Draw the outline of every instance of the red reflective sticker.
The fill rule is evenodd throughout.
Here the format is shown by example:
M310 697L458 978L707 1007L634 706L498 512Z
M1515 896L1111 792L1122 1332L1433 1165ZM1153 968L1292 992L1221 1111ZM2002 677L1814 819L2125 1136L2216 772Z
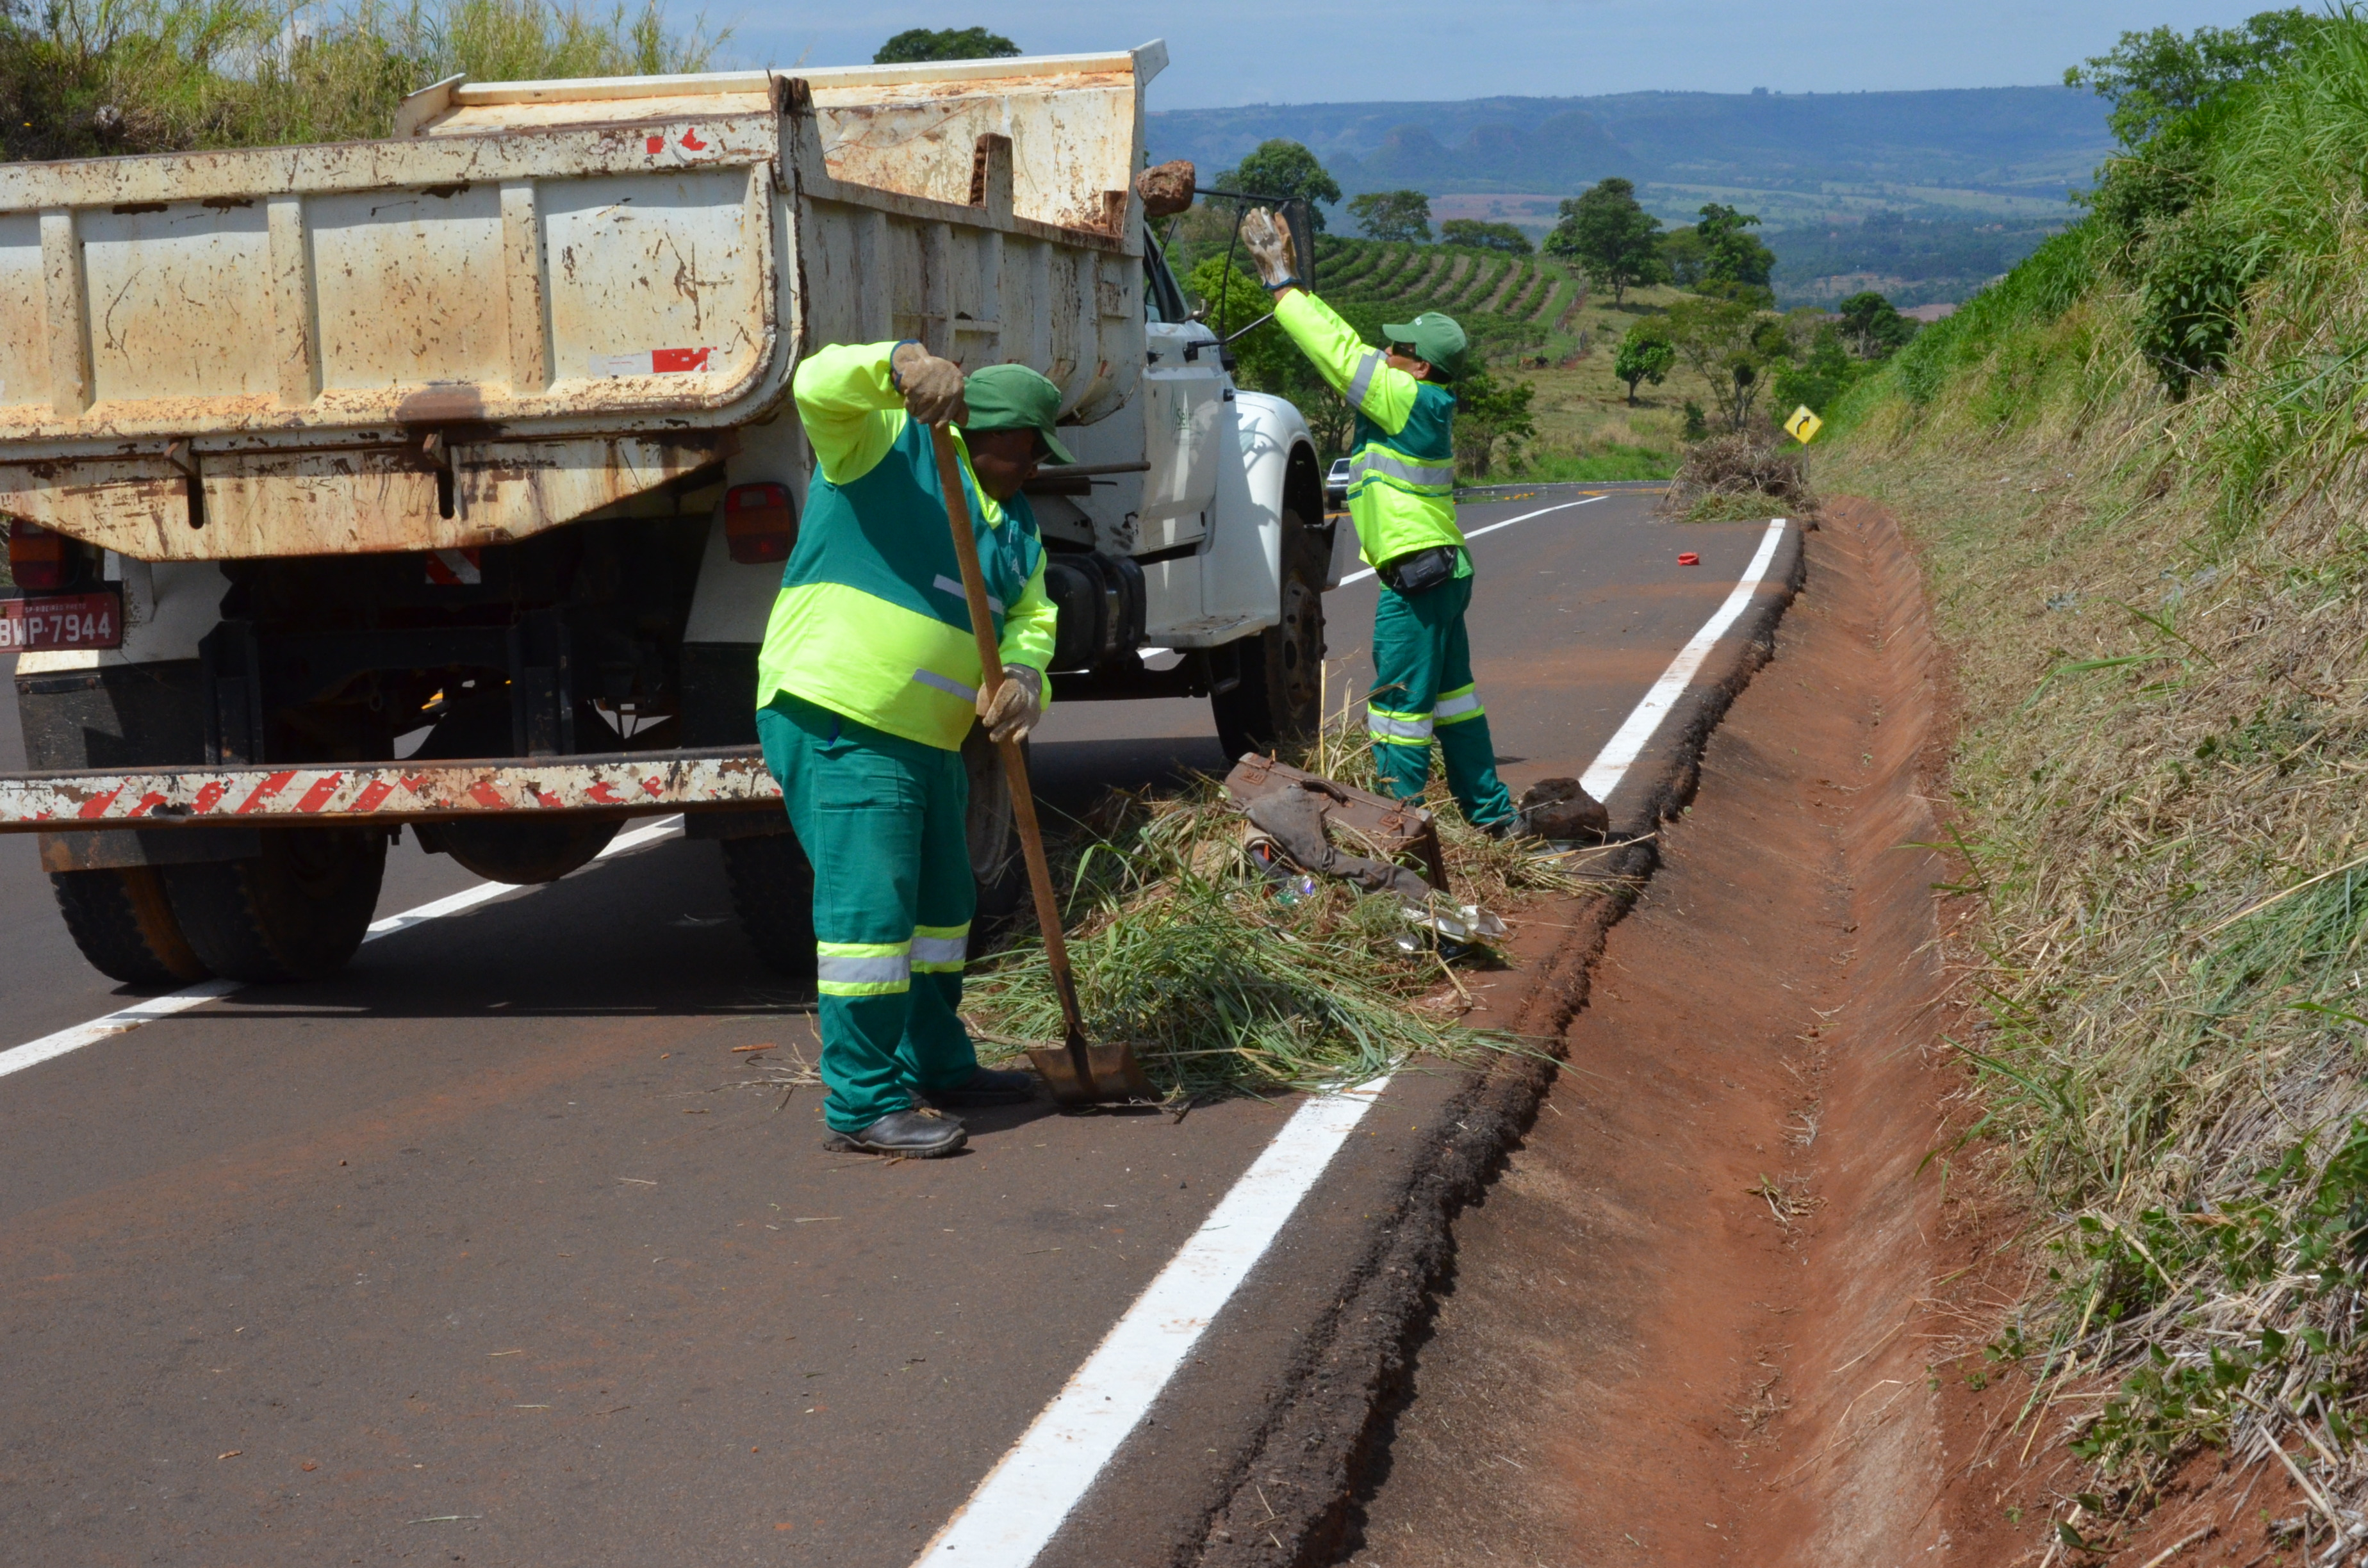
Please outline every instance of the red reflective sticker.
M647 153L654 155L662 153L665 149L666 143L663 136L653 135L646 137L645 147Z
M694 128L687 128L681 139L681 144L686 150L696 151L705 150L708 144L698 138Z
M710 347L655 349L651 356L653 374L679 373L693 371L704 371L709 369Z

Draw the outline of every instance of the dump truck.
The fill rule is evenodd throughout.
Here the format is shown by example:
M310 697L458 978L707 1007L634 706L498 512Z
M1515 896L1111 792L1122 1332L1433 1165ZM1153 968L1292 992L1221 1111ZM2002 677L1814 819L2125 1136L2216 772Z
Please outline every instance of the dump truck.
M1167 58L1157 42L1127 52L864 68L512 83L438 82L405 99L388 140L0 165L0 496L15 585L0 605L30 772L0 778L0 831L35 832L67 928L95 967L135 985L320 977L347 960L373 916L387 848L402 831L488 880L535 884L586 864L632 816L682 812L688 835L717 843L748 936L778 965L811 964L810 874L755 745L756 655L813 469L789 389L801 354L825 344L911 338L960 363L1026 362L1058 383L1075 462L1030 485L1059 618L1053 699L1205 699L1230 755L1316 723L1325 592L1337 579L1319 464L1304 418L1286 402L1236 389L1224 344L1187 305L1145 211L1143 92ZM1018 888L997 821L973 817L973 857L988 893Z

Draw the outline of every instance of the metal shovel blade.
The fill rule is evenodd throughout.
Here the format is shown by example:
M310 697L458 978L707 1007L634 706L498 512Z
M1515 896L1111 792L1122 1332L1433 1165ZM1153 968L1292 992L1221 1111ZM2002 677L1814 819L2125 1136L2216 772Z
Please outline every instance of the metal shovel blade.
M1030 1047L1027 1051L1031 1063L1049 1086L1055 1103L1065 1106L1081 1106L1119 1101L1156 1099L1155 1091L1131 1050L1124 1043L1093 1043L1080 1040L1065 1046Z

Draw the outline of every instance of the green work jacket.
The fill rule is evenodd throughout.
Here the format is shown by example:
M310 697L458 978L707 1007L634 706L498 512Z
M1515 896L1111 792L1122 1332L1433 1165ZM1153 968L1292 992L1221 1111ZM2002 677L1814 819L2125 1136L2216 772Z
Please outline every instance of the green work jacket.
M888 366L895 343L825 347L799 365L791 388L818 466L758 658L757 704L762 709L782 691L891 734L941 749L958 751L973 722L981 670L928 428L906 415ZM1053 649L1057 613L1044 592L1044 554L1032 511L1022 495L999 505L978 487L959 433L955 435L1002 661L1044 670Z
M1286 294L1277 304L1275 320L1355 413L1348 505L1366 562L1378 567L1417 551L1464 544L1454 501L1453 393L1390 365L1383 352L1367 346L1336 312L1304 290ZM1468 558L1459 557L1458 575L1469 574Z

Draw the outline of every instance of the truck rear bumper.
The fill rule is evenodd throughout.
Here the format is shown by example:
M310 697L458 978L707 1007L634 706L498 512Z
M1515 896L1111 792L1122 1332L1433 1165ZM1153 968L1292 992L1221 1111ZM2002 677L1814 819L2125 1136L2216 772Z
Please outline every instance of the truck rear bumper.
M0 774L0 834L210 826L383 825L494 815L616 817L779 807L781 796L755 748L737 746L538 758L276 767L173 767Z

